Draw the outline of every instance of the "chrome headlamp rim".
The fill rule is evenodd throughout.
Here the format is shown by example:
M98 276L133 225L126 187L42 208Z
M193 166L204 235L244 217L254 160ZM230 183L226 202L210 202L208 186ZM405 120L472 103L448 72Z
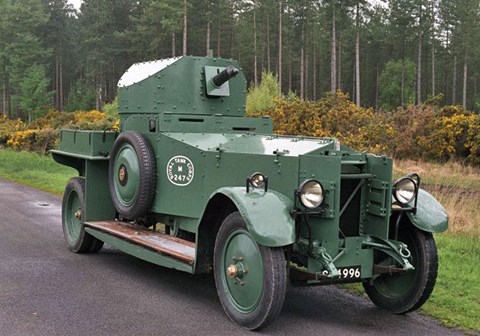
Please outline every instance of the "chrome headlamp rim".
M414 201L417 195L418 191L418 185L415 179L411 177L407 176L408 177L403 177L394 182L393 189L393 196L397 202L403 205L407 205L413 201ZM410 188L405 188L405 184L410 184Z
M304 181L300 186L298 190L299 199L301 203L305 208L312 209L318 208L323 202L325 193L322 184L318 181L314 179L310 179ZM316 187L319 191L316 197L319 197L315 200L307 196L312 194L307 193L308 189L306 188L311 188Z
M259 172L255 172L250 176L248 180L250 185L254 188L261 188L265 185L266 181L266 176L263 174Z

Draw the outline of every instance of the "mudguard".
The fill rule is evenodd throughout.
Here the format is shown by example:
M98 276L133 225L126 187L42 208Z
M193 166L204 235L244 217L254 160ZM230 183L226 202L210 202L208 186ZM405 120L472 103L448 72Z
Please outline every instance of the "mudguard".
M223 194L232 200L243 217L249 231L257 242L262 245L269 247L278 247L292 244L295 240L295 222L289 211L293 208L293 201L284 195L273 190L263 191L252 191L247 193L245 187L224 187L216 191L212 196L219 193Z
M417 209L416 213L410 212L406 213L413 225L419 229L424 231L433 233L446 231L448 227L448 215L444 207L429 193L423 189L419 189L418 194Z

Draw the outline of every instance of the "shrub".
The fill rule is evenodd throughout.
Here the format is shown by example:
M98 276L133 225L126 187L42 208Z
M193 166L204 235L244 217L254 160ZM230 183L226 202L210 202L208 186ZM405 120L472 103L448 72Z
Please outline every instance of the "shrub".
M0 146L2 146L6 145L8 141L11 137L12 133L23 130L27 129L27 124L26 124L19 119L9 119L5 117L0 117Z
M113 102L105 104L103 107L103 111L109 116L116 118L119 118L118 111L118 97L116 97L113 101Z
M76 112L74 115L74 120L70 123L69 128L75 129L98 130L110 130L114 128L117 119L111 116L107 116L106 113L94 110L86 112Z
M51 110L44 116L34 121L28 129L26 124L19 120L15 121L6 119L1 119L0 128L0 140L7 146L13 149L18 150L34 151L45 155L48 151L57 147L61 128L85 129L100 130L118 130L119 125L119 121L113 117L109 116L102 112L96 111L81 111L73 113L55 111Z
M269 72L262 72L262 77L261 82L259 86L251 86L248 91L246 102L246 111L247 115L252 115L256 113L270 109L274 106L274 99L279 96L279 89L278 80L276 76Z
M394 133L393 128L386 124L382 116L371 109L362 108L351 102L346 94L339 92L335 94L330 94L318 101L306 101L295 98L288 100L281 98L275 99L275 107L256 115L269 115L274 125L274 131L279 134L285 134L321 137L336 137L343 143L358 150L367 150L377 153L384 152Z
M68 125L75 121L75 114L73 113L62 112L54 110L50 110L46 115L41 118L36 120L31 124L30 128L35 129L47 129L45 128L54 129L59 129Z

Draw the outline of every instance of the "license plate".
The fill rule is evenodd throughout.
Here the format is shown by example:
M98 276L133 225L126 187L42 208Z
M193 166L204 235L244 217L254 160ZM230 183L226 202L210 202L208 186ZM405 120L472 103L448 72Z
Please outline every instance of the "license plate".
M359 266L353 266L351 267L342 267L338 268L338 270L340 274L340 279L353 279L360 278L361 276L361 267Z

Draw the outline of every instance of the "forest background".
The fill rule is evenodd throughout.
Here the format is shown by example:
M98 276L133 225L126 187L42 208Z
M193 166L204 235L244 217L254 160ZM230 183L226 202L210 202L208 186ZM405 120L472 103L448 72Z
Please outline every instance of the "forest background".
M235 58L243 65L249 83L258 84L263 71L271 72L278 77L280 91L285 94L293 91L301 99L317 100L327 92L343 91L359 106L390 110L409 104L420 104L433 99L441 105L459 105L477 112L480 107L479 69L480 62L479 43L480 38L479 0L390 0L386 1L340 0L84 0L79 12L65 0L0 0L0 110L4 116L34 118L45 112L47 107L68 111L98 109L115 99L117 81L127 68L136 62L182 55L207 55L211 49L215 57ZM31 94L40 87L44 89L45 98L38 93L35 102Z
M105 111L115 118L115 100L118 80L128 67L136 62L183 55L207 55L239 59L250 85L246 112L252 116L267 114L273 118L276 133L335 137L356 149L388 154L397 157L445 161L452 158L476 164L480 163L480 93L476 91L479 75L480 0L371 0L196 0L84 0L78 11L66 0L0 0L0 110L3 116L0 122L0 145L43 152L54 147L59 128L66 126L100 128L115 128L115 121L95 111ZM95 110L75 115L67 112Z

